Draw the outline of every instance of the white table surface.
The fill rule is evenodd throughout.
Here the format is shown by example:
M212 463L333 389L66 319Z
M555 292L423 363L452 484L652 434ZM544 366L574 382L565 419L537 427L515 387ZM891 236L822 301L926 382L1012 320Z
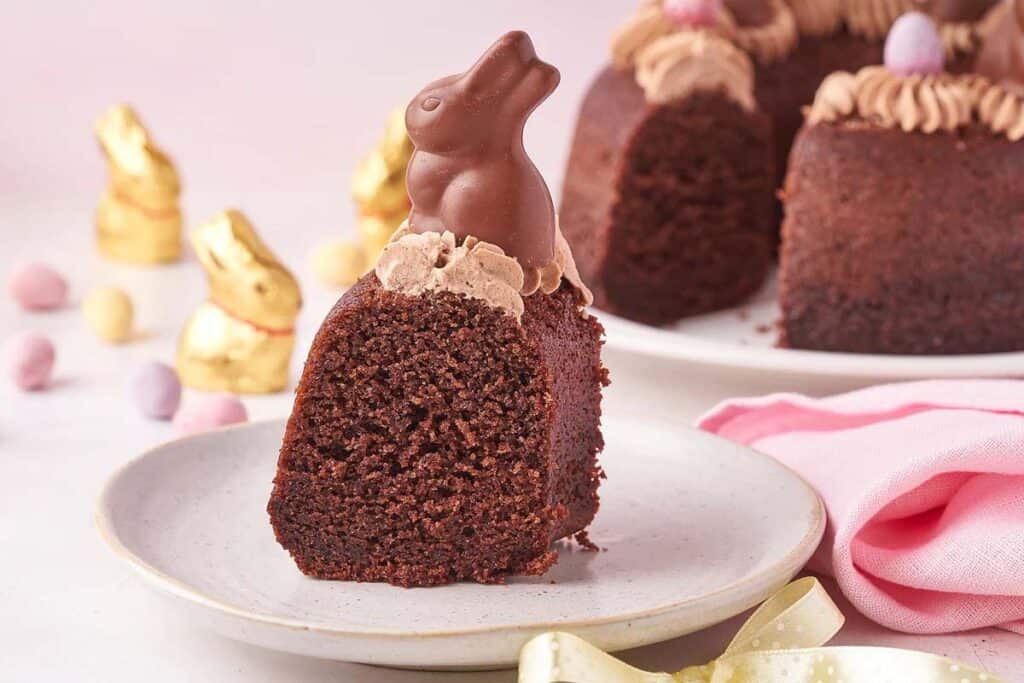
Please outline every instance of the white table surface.
M40 330L52 336L58 349L56 380L49 392L25 394L4 380L0 389L0 681L217 681L222 683L360 681L407 683L452 680L474 683L514 681L511 671L455 675L393 671L279 654L207 634L180 622L101 544L92 522L92 506L105 477L124 460L171 436L170 424L147 420L135 412L125 389L130 369L146 359L171 360L177 333L188 311L204 297L205 284L194 260L158 269L137 269L103 262L93 253L91 232L92 197L62 198L58 201L0 207L0 274L22 259L45 258L65 272L72 285L72 305L58 313L36 314L21 313L6 297L0 302L0 329L4 337L21 330ZM290 227L298 221L312 228L302 235L341 233L345 218L320 197L262 194L241 198L269 243L284 257L302 281L307 302L299 322L298 368L318 323L337 295L312 281L306 261L314 240L296 239ZM850 622L835 642L846 644L884 644L934 651L998 672L1011 681L1024 681L1024 638L994 629L959 635L918 637L891 633L865 622L846 608ZM87 333L76 305L91 286L110 283L121 285L133 294L144 340L125 346L103 346ZM654 669L667 669L710 659L718 653L739 624L735 621L698 634L626 654L631 662ZM663 413L665 405L625 357L609 353L615 383L606 394L608 411ZM253 418L285 415L290 408L290 392L281 395L244 399ZM717 389L698 383L668 387L696 410L708 407ZM189 215L210 215L220 206L193 196ZM694 414L684 411L675 418L690 421Z

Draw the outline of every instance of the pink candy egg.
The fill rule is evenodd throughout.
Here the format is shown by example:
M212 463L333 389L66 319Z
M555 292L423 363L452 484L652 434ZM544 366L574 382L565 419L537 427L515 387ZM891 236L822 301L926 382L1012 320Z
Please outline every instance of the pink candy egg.
M8 356L9 372L12 380L20 388L27 391L31 391L44 389L50 382L56 357L54 345L48 338L42 335L33 333L28 333L13 339L8 348Z
M710 27L715 26L723 5L722 0L664 0L663 11L666 17L674 23L682 27Z
M246 422L248 418L246 408L237 397L230 395L214 395L202 397L193 402L186 403L177 413L174 418L174 425L178 434L182 436L192 434L227 425Z
M44 264L34 262L16 266L11 273L8 282L8 290L12 298L25 310L49 310L61 307L66 303L68 287L64 278L54 269Z
M944 70L945 53L943 43L933 19L919 12L909 12L898 18L890 30L884 48L884 63L887 69L893 73L901 76L937 74Z
M132 393L138 409L145 415L152 418L165 420L173 417L179 407L182 390L180 381L174 369L164 363L150 362L138 368L132 380Z

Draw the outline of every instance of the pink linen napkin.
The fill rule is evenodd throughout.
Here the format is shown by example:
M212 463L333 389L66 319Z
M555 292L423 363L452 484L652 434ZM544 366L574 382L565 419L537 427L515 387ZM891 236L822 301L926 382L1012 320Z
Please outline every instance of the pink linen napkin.
M954 380L889 384L823 399L787 394L725 401L697 421L700 428L767 453L799 473L821 493L829 516L825 538L808 569L833 575L856 609L883 626L912 633L940 633L997 625L1024 634L1024 380Z

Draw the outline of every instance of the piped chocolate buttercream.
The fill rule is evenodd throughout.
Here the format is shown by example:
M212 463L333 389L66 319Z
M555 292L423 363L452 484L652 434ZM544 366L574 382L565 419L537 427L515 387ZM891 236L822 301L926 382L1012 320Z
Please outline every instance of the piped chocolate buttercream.
M522 136L527 117L556 87L560 78L558 70L538 58L528 35L520 31L506 33L466 72L432 82L413 99L406 111L406 127L415 146L406 177L412 208L409 219L410 228L417 233L450 231L461 241L470 236L496 245L526 268L542 268L555 258L556 223L553 203L545 181L524 150Z
M1024 0L1013 0L1012 9L1004 20L998 23L986 37L975 63L975 71L993 82L1013 86L1014 90L1024 90Z

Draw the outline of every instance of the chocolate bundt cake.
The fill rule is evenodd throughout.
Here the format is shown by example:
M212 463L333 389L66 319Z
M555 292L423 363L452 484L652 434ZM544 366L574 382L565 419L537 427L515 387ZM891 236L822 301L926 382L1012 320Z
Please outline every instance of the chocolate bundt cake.
M560 209L562 229L577 254L580 271L602 309L643 322L660 325L740 303L759 288L773 264L782 210L775 196L784 176L792 141L822 79L836 70L853 70L882 61L883 38L894 20L906 11L924 7L937 20L953 69L965 69L993 20L995 0L724 0L646 0L612 42L612 65L602 70L584 97L568 161Z
M541 575L558 559L551 542L570 536L589 546L584 532L598 509L601 388L608 380L600 358L602 328L584 309L591 295L578 276L569 247L559 232L547 186L521 147L524 119L557 86L558 71L537 59L527 34L516 32L501 37L468 72L429 84L410 104L405 119L416 149L407 172L412 213L384 250L374 269L341 298L323 323L312 345L286 430L268 510L277 539L305 574L318 578L386 582L403 586L428 586L464 580L500 582L509 575Z
M921 60L934 25L921 15L904 15L893 29L886 50L886 65L833 74L823 82L793 150L785 192L786 203L780 269L783 346L821 350L900 354L953 354L1024 350L1024 195L1019 180L1024 174L1024 0L1016 0L1016 15L1008 12L989 34L979 54L976 75L942 73ZM936 33L934 63L941 67L942 53Z
M748 56L727 41L711 35L693 34L694 50L716 51L724 62L718 75L722 89L700 91L684 97L669 97L663 105L649 106L632 76L612 68L604 70L584 101L561 204L561 224L578 257L583 279L594 287L597 306L654 325L689 315L737 304L759 288L772 261L776 230L773 213L775 179L770 119L754 106Z

